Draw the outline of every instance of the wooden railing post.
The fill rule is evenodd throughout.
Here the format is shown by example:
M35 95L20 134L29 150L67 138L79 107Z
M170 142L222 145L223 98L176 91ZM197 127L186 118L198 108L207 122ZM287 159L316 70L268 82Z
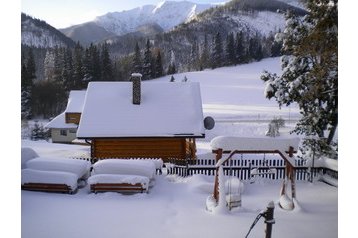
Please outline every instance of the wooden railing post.
M215 181L214 186L213 197L215 198L216 202L218 202L219 196L219 185L218 176L219 168L216 168ZM219 149L215 151L216 155L215 160L216 158L216 163L222 158L223 150L223 149L219 148L221 149Z

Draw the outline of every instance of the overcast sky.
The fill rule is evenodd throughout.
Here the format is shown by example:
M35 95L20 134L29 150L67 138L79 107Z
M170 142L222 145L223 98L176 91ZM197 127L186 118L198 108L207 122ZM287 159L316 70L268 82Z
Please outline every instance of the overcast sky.
M151 4L156 5L164 0L21 0L21 11L34 17L45 21L56 28L64 28L73 25L93 20L97 16L105 14L108 12L112 12L132 9L141 6ZM198 3L213 3L224 2L228 0L189 0Z

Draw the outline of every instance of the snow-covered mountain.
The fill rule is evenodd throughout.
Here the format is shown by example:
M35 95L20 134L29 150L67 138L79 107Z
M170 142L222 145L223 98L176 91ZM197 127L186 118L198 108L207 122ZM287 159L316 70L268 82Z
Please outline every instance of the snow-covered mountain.
M163 1L156 6L154 5L147 5L126 11L108 13L102 16L97 17L94 21L108 31L121 35L135 31L137 27L150 23L156 23L166 31L181 23L188 21L195 17L199 13L213 6L209 4L198 4L186 1L179 2L173 1Z
M41 48L52 48L57 46L60 47L74 46L76 44L72 40L56 29L45 22L41 20L33 18L23 13L21 15L21 44L24 45L36 47Z
M214 6L210 4L198 4L187 1L164 1L156 5L147 5L135 8L130 10L118 12L111 12L101 16L96 17L93 21L79 25L72 26L68 28L61 29L59 30L72 39L88 44L88 42L84 42L82 38L83 32L90 32L94 27L96 25L95 37L86 36L86 41L95 42L102 40L110 34L114 34L118 36L134 32L141 30L143 33L143 26L151 26L154 24L159 25L165 32L182 23L189 21L194 18L200 13ZM102 35L99 35L99 29L101 29ZM91 29L88 27L90 23Z

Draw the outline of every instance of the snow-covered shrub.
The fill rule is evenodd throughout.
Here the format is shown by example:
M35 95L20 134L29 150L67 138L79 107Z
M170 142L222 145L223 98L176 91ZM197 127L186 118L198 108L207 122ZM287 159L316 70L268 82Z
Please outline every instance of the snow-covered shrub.
M50 136L49 131L49 130L44 128L42 124L40 124L36 121L32 129L31 130L31 140L36 140L34 141L41 140L48 140Z
M275 118L269 123L268 127L268 131L266 132L266 136L275 137L280 135L279 131L279 127L280 128L285 126L285 122L284 119L280 118Z

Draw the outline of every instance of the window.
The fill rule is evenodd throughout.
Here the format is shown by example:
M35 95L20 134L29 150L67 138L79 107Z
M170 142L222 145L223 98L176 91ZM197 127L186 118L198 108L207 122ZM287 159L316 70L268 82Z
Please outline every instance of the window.
M67 130L60 130L60 135L65 136L67 136Z
M69 129L69 133L74 133L75 134L77 130L75 129Z

